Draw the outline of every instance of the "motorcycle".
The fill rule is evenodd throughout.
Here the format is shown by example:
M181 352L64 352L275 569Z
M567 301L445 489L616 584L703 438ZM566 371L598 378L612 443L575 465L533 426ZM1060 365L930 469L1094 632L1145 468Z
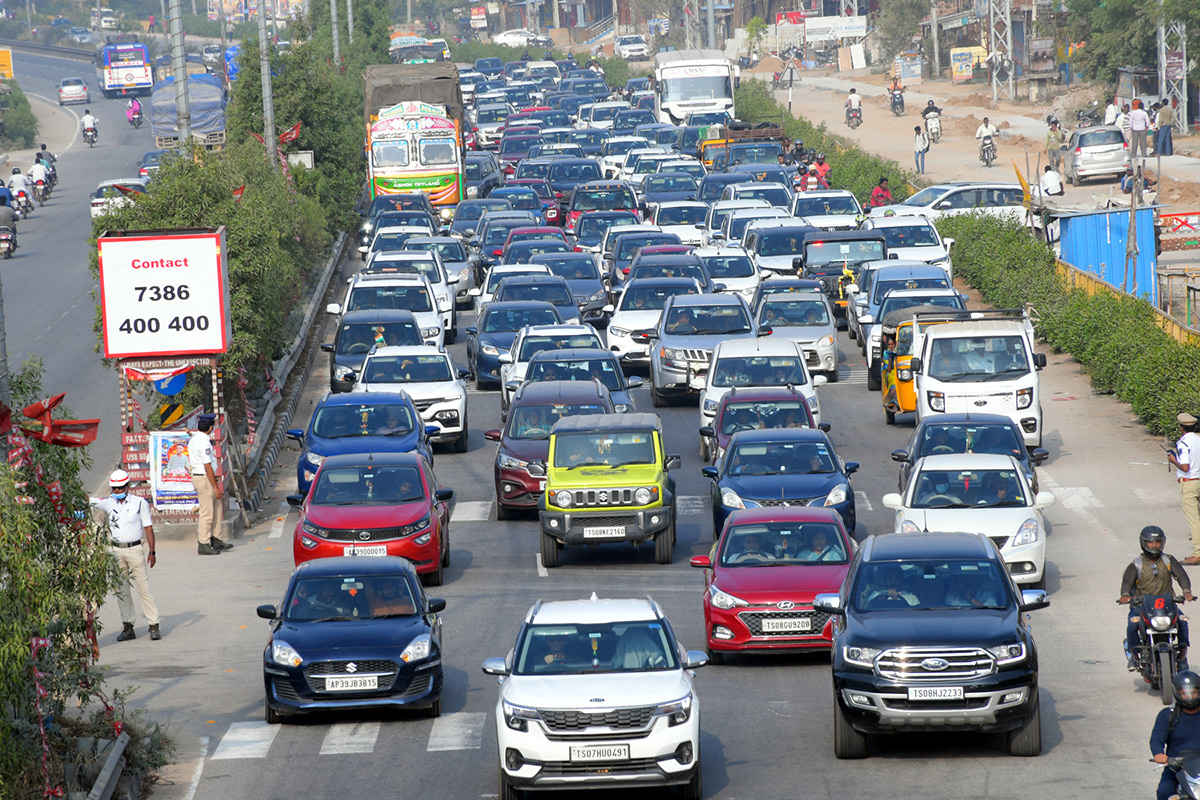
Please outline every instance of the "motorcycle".
M27 217L31 215L33 208L33 203L28 193L22 189L17 191L16 196L16 206L22 217Z
M143 117L141 111L135 111L128 115L128 121L135 129L139 129L143 121Z
M903 92L896 90L892 90L890 94L890 107L892 111L896 116L900 116L904 115L905 111L904 105Z
M993 136L987 135L982 138L981 143L980 156L986 166L990 168L996 157L996 151Z
M855 129L861 125L862 121L862 113L860 108L851 108L847 116L847 125L853 129Z
M940 114L936 113L932 113L925 117L926 127L927 134L931 142L935 143L940 140L941 133Z
M1160 693L1163 705L1170 705L1173 695L1172 681L1181 657L1181 646L1178 638L1179 604L1185 599L1168 595L1145 595L1136 609L1131 606L1131 613L1138 617L1137 623L1140 645L1132 652L1127 654L1136 669L1153 690Z
M4 258L11 258L16 248L16 240L15 233L10 227L0 227L0 253L2 253Z
M37 180L34 185L33 192L35 200L40 204L44 204L49 195L49 190L45 180Z
M97 140L98 133L96 128L92 127L88 127L83 129L83 138L89 145L92 148Z
M1077 121L1080 127L1085 127L1099 125L1103 123L1103 112L1099 107L1098 101L1093 101L1091 106L1082 109L1077 112Z
M1195 751L1183 751L1182 755L1169 757L1165 766L1176 770L1177 791L1175 796L1180 800L1200 800L1200 754Z

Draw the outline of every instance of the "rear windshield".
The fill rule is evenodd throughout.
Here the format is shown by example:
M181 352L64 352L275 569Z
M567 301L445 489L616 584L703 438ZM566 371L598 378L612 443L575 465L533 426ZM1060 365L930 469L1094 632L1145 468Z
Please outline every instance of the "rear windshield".
M1121 145L1125 144L1121 131L1115 130L1097 131L1080 134L1079 147Z
M411 322L366 323L343 324L338 334L337 353L346 355L367 354L373 346L411 346L424 344L419 328Z
M503 308L499 309L489 306L481 326L481 331L485 333L493 333L517 331L528 325L540 325L555 324L560 322L558 315L552 308Z
M575 211L612 210L632 209L638 207L630 189L623 188L585 189L577 190L573 196L571 208Z

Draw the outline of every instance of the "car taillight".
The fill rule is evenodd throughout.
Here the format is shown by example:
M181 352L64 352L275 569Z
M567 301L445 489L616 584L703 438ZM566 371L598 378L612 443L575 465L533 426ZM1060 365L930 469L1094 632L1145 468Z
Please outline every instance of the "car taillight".
M628 267L624 268L623 268L622 272L627 275L630 271L630 268Z
M1082 153L1082 149L1078 146L1074 151L1076 155L1080 155Z
M493 251L493 255L497 257L499 257L503 255L503 250L501 249L497 249Z
M1127 142L1123 142L1123 149L1128 150L1129 146L1129 143Z
M574 249L574 252L584 252L582 248L578 246L577 245Z

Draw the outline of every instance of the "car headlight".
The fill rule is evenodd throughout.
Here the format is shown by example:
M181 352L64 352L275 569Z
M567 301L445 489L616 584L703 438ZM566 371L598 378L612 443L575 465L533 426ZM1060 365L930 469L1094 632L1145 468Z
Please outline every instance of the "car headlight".
M316 548L319 544L319 542L306 536L301 536L301 539L300 539L302 547L310 550Z
M941 392L930 391L928 394L928 402L932 411L939 412L945 412L945 395Z
M555 505L561 508L569 508L571 505L573 500L573 496L571 492L567 490L559 490L554 493L554 501Z
M1039 526L1036 519L1031 518L1024 521L1020 527L1017 534L1011 542L1015 546L1026 545L1033 544L1038 541L1039 533Z
M430 338L435 337L441 332L440 326L438 327L421 328L421 333L422 337L426 338Z
M912 380L912 370L908 368L900 368L897 373L898 380L906 382Z
M681 349L669 348L661 348L661 353L663 358L674 361L680 361L685 360L685 352Z
M620 404L615 404L614 409L616 413L629 413L631 407L627 404L622 403Z
M286 666L296 667L300 665L303 660L296 650L286 642L281 640L271 642L271 659L274 663Z
M675 726L687 722L690 717L693 700L693 695L690 693L679 700L659 705L655 712L658 715L669 717L669 726Z
M305 455L308 462L315 466L320 466L325 457L319 454L311 452L309 452Z
M430 526L432 521L431 514L427 514L417 521L400 527L398 532L400 537L409 536L424 530Z
M421 546L428 545L432 538L432 530L418 536L413 540L416 545Z
M355 371L347 365L334 365L333 375L335 380L346 380L348 375Z
M721 491L721 501L724 506L737 509L743 509L746 507L743 501L734 490L724 487Z
M1150 622L1152 628L1157 631L1165 631L1169 629L1171 625L1171 617L1164 615L1159 615L1151 617Z
M604 300L606 297L606 292L602 290L596 292L590 296L586 298L586 302L598 302Z
M476 197L478 194L478 186L467 186L467 197Z
M707 414L715 414L717 412L719 405L719 400L705 399L703 405L703 411Z
M429 657L432 650L432 640L430 634L420 634L412 640L401 654L400 659L407 663L422 660Z
M609 337L619 337L623 338L629 336L631 332L629 329L619 327L609 326L608 331Z
M846 502L849 495L849 487L844 484L839 484L828 494L823 504L826 507L839 504Z
M815 414L819 412L819 407L818 398L814 395L807 398L807 403L811 411Z
M493 356L497 356L500 354L500 350L496 346L485 343L480 346L481 352L486 355Z
M912 520L905 519L901 522L898 533L920 533L921 531L920 527Z
M1032 403L1033 388L1025 388L1017 391L1016 396L1016 405L1017 409L1025 409L1030 407Z
M498 466L503 469L527 469L529 463L505 454L501 454L497 460Z
M439 215L443 220L447 220L452 219L454 213L454 209L449 207L444 207L439 210Z
M536 709L516 705L504 700L501 705L506 725L511 729L523 732L528 731L528 721L541 719Z
M641 487L635 490L634 497L635 503L638 505L646 505L650 503L653 495L650 489L645 487Z
M873 669L874 665L874 660L881 654L882 650L876 648L847 646L843 646L843 656L846 661L857 666Z
M832 335L827 335L819 339L816 343L818 347L828 347L834 345L834 339Z
M302 530L305 532L315 536L323 537L327 534L327 530L306 520L302 524Z
M1015 643L991 647L987 648L988 652L994 656L998 667L1018 662L1022 660L1026 657L1026 649L1024 643Z
M711 584L709 588L710 600L711 604L717 608L727 610L736 607L742 607L750 605L746 601L721 591L715 584Z

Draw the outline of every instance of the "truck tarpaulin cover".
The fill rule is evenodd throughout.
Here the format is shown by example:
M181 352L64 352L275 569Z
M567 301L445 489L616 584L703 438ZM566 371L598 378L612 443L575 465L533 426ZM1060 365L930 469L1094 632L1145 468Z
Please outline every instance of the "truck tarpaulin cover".
M209 75L189 75L188 80L188 90L191 118L191 129L193 134L205 135L225 130L225 101L216 77ZM155 85L150 102L149 118L154 136L178 136L176 101L176 92L173 76Z
M458 71L455 64L444 62L406 65L402 64L369 65L364 74L365 84L364 101L365 121L368 125L381 109L393 106L403 101L418 101L447 108L449 116L457 120L466 129L461 92L458 83Z

